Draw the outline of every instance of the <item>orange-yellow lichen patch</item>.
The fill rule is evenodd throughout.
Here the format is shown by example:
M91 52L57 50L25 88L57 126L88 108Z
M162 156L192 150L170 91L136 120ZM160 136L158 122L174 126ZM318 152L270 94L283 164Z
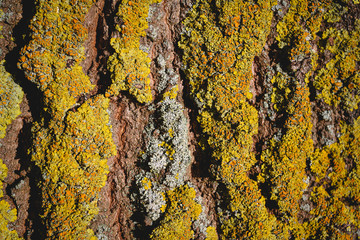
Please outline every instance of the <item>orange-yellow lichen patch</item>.
M317 187L315 187L311 195L311 200L314 205L314 209L310 213L315 217L310 220L308 229L312 236L326 237L329 238L353 239L355 237L346 232L360 227L360 211L358 207L360 204L360 169L359 165L360 159L360 118L357 118L352 125L343 124L342 129L342 135L337 142L330 145L320 150L317 150L317 154L311 159L311 169L317 178ZM346 165L349 160L353 161L352 168ZM344 226L347 226L347 230L343 232Z
M210 227L207 227L206 231L207 235L206 236L206 240L218 240L218 235L216 231L216 228L212 226L208 226Z
M199 216L201 212L201 205L196 202L195 199L196 194L195 190L187 185L184 185L167 192L167 207L166 212L164 218L160 221L160 225L156 228L155 228L150 236L151 239L182 239L180 240L192 239L194 233L191 228L192 222L196 220Z
M30 150L31 158L40 169L42 173L43 180L40 184L42 191L42 220L46 228L45 237L51 239L94 239L94 233L87 228L91 221L98 211L97 204L98 194L105 183L108 171L107 158L115 154L115 146L112 139L111 127L109 125L109 116L107 111L109 100L100 95L86 100L82 105L78 106L78 98L88 93L94 87L80 65L85 58L85 51L84 44L88 33L83 25L86 14L95 1L91 0L48 1L38 0L35 14L30 24L31 40L21 51L19 66L24 70L27 78L36 84L41 91L45 107L41 120L35 123L32 129L33 135L33 145Z
M311 120L311 110L309 97L310 93L307 85L303 86L293 78L282 73L278 73L272 80L274 87L272 97L273 102L276 104L276 110L280 112L286 112L288 117L286 118L284 128L284 135L272 139L269 148L262 155L263 162L268 165L269 171L267 177L273 186L271 199L277 202L285 220L286 218L295 219L291 222L296 223L297 216L300 210L298 202L301 199L303 192L307 187L305 169L307 160L311 155L313 151L313 142L311 136L312 123ZM290 90L291 94L287 94L286 88Z
M16 208L10 209L10 207L9 203L4 200L0 200L0 240L1 239L17 240L21 238L19 238L17 232L14 230L9 230L8 227L8 223L16 221L17 217L17 212ZM3 197L3 182L7 175L8 170L6 166L2 161L2 159L0 159L0 199Z
M20 108L20 104L23 98L23 92L20 86L15 83L10 74L6 70L4 65L6 61L1 61L0 64L0 138L4 138L6 133L6 129L9 124L21 113Z
M223 220L223 225L221 226L224 236L231 239L270 239L275 237L274 232L276 224L277 226L276 218L268 212L265 206L265 200L257 186L257 184L248 178L241 184L243 185L229 188L230 203L229 207L232 212L236 213L235 216Z
M97 213L97 201L100 190L105 184L108 171L107 158L115 154L115 146L112 139L111 129L108 124L109 118L107 111L109 100L103 97L98 97L87 101L75 112L69 112L63 123L64 132L60 135L52 134L52 129L45 128L43 124L37 124L33 130L35 136L34 145L32 152L32 159L40 168L43 174L44 180L42 184L43 200L43 219L48 231L47 236L51 238L60 237L72 237L81 238L92 235L86 228L89 224L91 220Z
M20 108L20 104L23 98L23 92L20 86L15 83L11 75L6 70L4 65L6 61L1 61L0 64L0 139L4 138L6 134L6 130L8 125L21 113ZM16 231L14 230L9 230L8 225L11 221L12 222L16 221L17 217L17 212L16 208L10 209L10 206L8 202L4 200L0 200L0 235L0 239L6 239L13 240L20 239ZM0 199L3 197L3 183L7 175L8 170L6 166L0 158Z
M140 50L140 37L145 36L146 35L145 30L149 27L146 19L149 11L149 6L154 3L158 3L162 0L124 0L119 6L119 10L117 14L122 20L124 24L116 26L116 30L120 33L120 37L111 38L110 44L115 50L114 54L109 57L108 65L111 75L112 83L106 95L118 95L120 90L127 90L141 103L152 102L152 95L150 85L150 80L149 76L150 72L150 59L144 51Z
M291 0L290 3L290 7L287 13L282 20L278 23L276 27L278 35L276 37L280 48L284 48L286 46L291 48L290 51L289 57L291 61L302 59L312 51L310 40L316 39L316 34L320 29L321 24L325 12L325 8L328 4L328 0L307 1Z
M250 92L250 83L252 76L251 68L254 57L260 53L265 43L266 38L269 32L272 15L271 6L275 3L271 1L214 1L214 3L198 0L184 22L187 34L183 36L179 45L184 51L183 61L185 65L185 73L190 83L192 96L199 108L198 120L206 137L206 141L211 150L216 163L216 177L224 183L229 191L239 188L246 182L252 182L246 174L256 161L254 153L251 151L253 143L252 136L258 132L257 110L246 101L253 96ZM232 223L245 221L246 211L258 211L265 216L266 210L263 200L254 205L255 209L244 206L244 215L238 215L236 208L230 207L231 220L225 220L222 229L224 238L243 238L242 232L254 232L258 236L266 232L265 228L258 228L259 219L254 219L254 224L242 225ZM239 198L235 197L230 199L230 206L239 206ZM260 195L258 188L252 188L251 193ZM248 200L248 195L244 194L244 198ZM271 224L266 229L272 229Z
M46 111L60 120L64 117L65 112L76 103L78 97L82 94L88 93L93 87L88 77L84 73L79 63L84 60L85 50L83 46L87 33L86 29L82 24L88 10L94 2L93 0L67 1L52 1L38 0L35 15L30 24L31 36L31 40L26 46L22 48L19 63L20 68L24 70L26 77L37 85L44 95L44 102L47 108Z
M141 180L142 186L143 186L145 190L147 190L151 189L152 185L151 180L146 177L145 177Z
M358 93L360 89L360 74L356 67L357 64L360 60L359 52L360 50L360 46L358 40L360 37L360 20L358 19L355 23L355 29L351 31L343 29L330 28L326 29L322 37L325 42L325 46L320 49L322 54L329 52L332 54L333 58L327 62L325 67L317 71L314 85L321 93L317 96L321 98L328 104L343 107L351 111L358 108L358 105L360 101L360 97Z

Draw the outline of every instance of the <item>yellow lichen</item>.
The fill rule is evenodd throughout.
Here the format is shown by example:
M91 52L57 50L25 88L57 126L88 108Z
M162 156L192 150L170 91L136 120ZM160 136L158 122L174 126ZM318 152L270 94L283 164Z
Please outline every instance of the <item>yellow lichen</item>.
M162 211L160 212L165 212L167 205L168 204L163 204L160 209ZM165 195L162 191L161 193L162 197L165 201L166 197Z
M267 235L271 230L274 223L273 219L266 220L265 228L258 228L260 218L252 217L251 222L243 225L238 223L246 221L249 214L268 216L264 201L261 197L259 190L246 173L256 161L252 148L253 143L252 136L257 134L258 128L257 110L247 102L252 96L250 89L250 82L252 78L251 70L254 58L261 52L270 29L272 14L271 8L274 3L273 1L224 1L220 0L212 2L199 0L194 4L193 9L184 23L188 34L183 36L180 46L184 51L183 61L186 67L184 71L190 83L192 97L199 107L199 115L198 120L206 137L207 144L211 148L213 157L216 163L216 177L224 183L230 193L229 210L233 216L229 219L223 219L222 229L224 238L246 238L244 232L250 232L255 236ZM259 196L252 207L240 204L249 203L251 194ZM247 182L251 187L241 188ZM239 209L243 209L242 214L238 214ZM239 198L238 195L242 195L244 199Z
M5 59L0 62L0 139L5 138L7 128L16 117L21 114L20 105L24 94L20 86L15 83L10 73L6 71L5 64ZM17 220L17 208L10 209L10 205L4 198L0 202L0 240L15 240L20 239L16 231L14 230L9 230L8 224ZM4 189L4 181L7 176L8 170L7 166L3 162L0 157L0 199L4 197L3 187ZM0 9L0 17L1 21L3 20L4 13L2 9ZM1 32L4 26L0 25L0 30ZM0 40L4 36L0 34ZM4 22L0 22L1 25Z
M295 230L298 226L297 218L300 211L299 200L302 198L303 192L307 187L305 169L307 160L311 155L313 151L313 142L311 136L311 131L312 127L310 102L309 97L310 93L307 85L303 86L293 78L280 73L271 80L274 85L272 100L277 105L276 110L280 112L286 112L287 116L285 119L284 129L285 135L271 139L269 148L262 153L262 160L269 170L263 171L267 174L262 176L268 179L271 183L272 188L271 193L271 199L277 202L284 222L288 221L291 229ZM291 94L287 94L286 89L290 89Z
M152 102L152 97L149 74L150 74L150 59L144 51L140 50L140 38L146 35L145 30L149 27L146 18L148 14L150 4L158 3L162 0L126 0L121 2L117 15L122 19L123 23L121 26L117 24L116 29L120 34L120 37L111 38L110 44L115 50L114 54L109 57L108 63L108 67L111 73L112 83L107 93L108 96L113 95L118 95L119 91L126 90L130 92L139 102L144 103Z
M340 106L352 111L357 108L360 101L360 96L357 94L360 88L360 74L356 67L357 64L360 60L359 52L360 48L358 41L360 37L360 21L358 18L355 22L354 30L350 31L345 29L327 28L322 37L326 44L321 49L321 53L330 52L333 57L327 62L325 67L317 71L314 85L321 93L317 96L323 99L327 104L331 105Z
M147 190L151 189L152 185L151 180L145 177L142 181L141 179L141 182L145 190Z
M272 187L271 194L271 199L277 202L280 213L278 217L282 226L278 230L282 232L288 231L296 239L348 239L352 237L341 229L345 225L357 227L358 223L354 220L358 215L357 208L352 209L344 203L344 199L352 199L346 190L351 188L358 189L358 184L356 180L352 179L346 169L345 157L348 151L343 151L352 145L349 141L342 145L344 137L350 135L356 145L356 136L347 128L339 142L314 151L311 135L312 127L308 84L315 75L314 86L323 92L319 95L326 103L336 105L340 103L351 111L353 109L346 103L358 101L350 95L344 96L339 93L344 89L340 80L336 80L338 72L351 75L354 71L354 60L347 59L349 64L345 66L345 61L330 60L324 68L319 70L318 66L319 56L323 56L324 52L336 54L340 42L352 47L340 53L338 59L344 57L351 56L351 52L355 47L355 53L357 43L349 43L350 39L345 31L342 37L333 35L337 30L328 27L323 34L323 40L319 42L320 54L314 51L312 44L324 18L328 20L330 15L334 16L337 9L326 1L319 1L315 3L292 1L289 11L277 27L279 45L288 55L288 59L296 61L311 57L312 67L305 77L304 81L292 76L297 75L289 69L285 69L290 73L279 72L272 80L273 87L271 99L275 110L283 115L284 125L283 134L279 134L270 141L269 147L262 155L262 161L268 166L259 179L264 182L266 178ZM311 200L315 207L310 211L310 204L307 208L311 215L308 221L299 222L299 216L301 209L300 201L307 186L308 181L305 173L306 161L311 159L311 170L316 178L316 185L311 190ZM345 185L348 179L352 182L351 187ZM327 49L320 49L324 42ZM334 95L330 94L331 89L335 90ZM353 153L359 152L355 147ZM328 184L331 184L331 191Z
M31 158L40 169L42 173L42 180L39 184L42 191L42 213L41 217L46 230L44 237L48 239L94 239L94 232L87 228L91 221L98 211L97 203L100 190L105 184L108 172L107 159L116 152L109 123L109 115L107 111L109 100L100 95L85 100L82 104L78 103L79 98L89 93L93 86L80 65L85 58L85 50L84 45L87 35L87 31L83 24L87 12L95 1L89 0L49 1L38 0L35 11L35 15L30 23L31 39L27 45L22 48L19 65L25 72L26 77L37 85L41 92L45 107L42 112L40 121L35 122L32 129L33 135L33 145L29 151Z
M359 165L360 161L360 118L357 118L352 125L343 124L342 129L342 135L338 142L332 144L320 150L318 150L312 160L311 169L317 178L317 185L311 193L311 200L314 205L314 209L310 213L315 217L310 220L307 228L310 236L314 236L320 239L352 239L355 237L346 232L342 232L343 226L348 226L347 232L360 227L360 211L358 207L360 203L360 169ZM353 168L347 167L345 163L351 159L353 162ZM321 160L321 166L318 165Z
M287 13L282 20L278 23L276 27L278 35L275 37L278 41L280 49L286 46L291 47L289 56L291 61L302 59L308 54L312 51L310 40L314 40L316 38L316 34L320 29L321 23L323 19L324 7L328 1L326 0L308 1L290 0L290 7Z
M43 207L44 212L42 216L47 229L46 235L50 238L82 238L89 237L93 234L86 229L93 217L97 214L98 210L97 206L98 194L105 184L108 171L107 158L115 154L115 146L112 139L111 128L108 126L109 118L107 111L109 100L101 96L87 101L75 112L69 112L61 126L64 130L61 135L52 134L52 129L46 128L43 123L37 123L33 129L34 137L34 145L31 151L32 155L32 159L40 168L42 172L44 180L41 184L42 189Z
M216 230L216 228L212 226L208 226L210 227L207 227L206 232L207 233L206 240L218 240L218 236Z
M169 128L168 133L171 139L172 138L174 137L174 132L172 128Z
M175 99L177 96L179 89L178 85L176 85L173 87L168 91L164 93L163 98L164 99L168 98L171 99Z
M167 192L167 210L164 217L160 222L159 226L155 228L150 236L151 239L180 239L178 240L193 239L193 231L191 228L192 222L197 219L201 212L201 205L197 203L194 199L196 195L195 190L187 185L184 185Z
M2 240L15 240L20 239L18 236L17 232L14 230L9 230L8 227L8 223L16 221L17 217L17 212L16 208L10 209L10 207L9 203L4 200L0 200L0 238ZM0 199L3 197L3 182L7 174L8 169L1 159L0 160Z
M43 109L61 122L67 110L75 105L77 100L80 96L89 92L94 87L90 82L89 77L85 75L80 64L85 58L85 50L83 46L87 33L86 29L82 24L88 10L94 2L94 0L83 0L77 1L73 0L65 1L52 1L38 0L37 3L36 13L30 24L31 36L31 40L21 51L21 55L19 64L20 68L24 70L26 77L31 81L35 83L44 95L44 103L47 109Z
M23 92L20 86L15 83L10 74L6 70L4 65L6 61L1 61L0 64L0 138L4 138L6 133L6 129L9 124L21 113L20 108L20 104L23 98Z
M175 154L175 150L173 149L171 145L165 142L161 142L163 143L159 144L159 146L165 148L166 150L166 152L165 152L169 159L172 160L173 160L173 155Z
M233 187L229 187L229 192L230 202L229 207L232 212L236 213L235 216L223 220L223 224L221 226L223 233L226 239L268 239L275 238L274 230L277 223L275 217L268 212L265 206L265 199L261 194L256 183L248 178L239 186Z

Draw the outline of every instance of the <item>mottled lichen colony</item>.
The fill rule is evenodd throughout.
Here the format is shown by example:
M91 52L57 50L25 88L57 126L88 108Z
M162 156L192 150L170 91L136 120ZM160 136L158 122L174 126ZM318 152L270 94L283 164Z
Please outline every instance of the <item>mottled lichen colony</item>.
M147 165L147 173L143 173L144 177L141 178L140 191L142 200L152 220L156 220L160 217L160 213L164 211L165 200L164 198L166 190L180 186L184 183L185 175L190 164L190 153L188 147L188 143L187 136L188 132L187 127L187 121L184 115L182 106L174 99L166 98L160 102L158 107L145 130L148 142L144 153L141 160ZM161 181L157 180L163 171L167 171ZM144 178L152 184L145 185Z
M327 69L316 70L319 57L316 46L321 25L332 14L342 15L336 11L344 11L343 7L336 8L327 1L318 1L312 2L295 0L272 7L272 3L263 3L216 1L212 4L198 0L185 22L187 32L180 45L184 50L184 70L190 82L191 92L199 111L199 120L217 166L216 177L226 185L229 195L229 211L223 209L219 214L223 238L236 238L267 239L276 237L285 238L307 238L333 236L335 231L340 236L349 236L346 231L340 231L345 226L356 226L350 219L356 219L356 212L347 218L345 212L340 212L343 222L332 225L335 230L318 230L322 223L312 210L313 218L309 221L299 218L302 213L311 211L299 202L305 198L304 193L309 187L310 176L306 173L307 163L314 155L314 144L312 138L312 117L309 82L313 81L316 88L324 89L320 95L329 105L336 102L325 97L324 92L334 87L334 83L328 87L319 79L329 76ZM266 149L261 155L262 168L256 182L248 177L249 170L256 162L252 147L252 136L257 134L257 111L246 100L252 98L249 88L251 76L251 65L254 57L259 55L264 43L271 20L271 6L281 19L276 26L276 42L283 58L288 60L289 65L279 65L264 75L271 79L271 119L278 118L282 123L281 129L266 145ZM328 96L334 97L350 110L357 109L357 100L358 96L356 87L358 54L356 38L358 20L355 21L353 33L345 33L344 39L339 37L338 45L343 44L342 50L330 50L338 59L333 69L343 69L348 75L347 83L351 88L350 92L338 84L336 91L341 88L341 94ZM323 34L323 44L337 47L333 30L328 28ZM305 71L291 63L307 62L313 65ZM270 213L268 201L275 205L276 214ZM262 195L263 191L269 191L268 200ZM260 191L259 186L269 186L264 190ZM348 227L353 233L357 228ZM251 15L251 11L257 11L255 16ZM262 27L260 33L255 26ZM323 173L327 168L322 165ZM242 11L236 10L240 5ZM321 200L331 205L327 200ZM250 10L250 14L243 10Z
M327 104L341 107L351 111L358 108L360 100L359 89L360 91L360 79L359 70L357 65L360 60L360 56L359 54L360 48L358 39L360 38L360 21L358 18L353 24L353 30L351 31L341 28L339 29L333 26L330 27L325 30L322 35L319 44L319 55L323 56L327 54L331 56L324 67L320 69L316 72L316 76L314 84L320 93L318 97L323 99ZM339 21L342 14L347 13L347 8L343 8L340 4L335 4L332 7L333 11L326 15L326 21L331 23Z
M268 149L262 154L263 172L259 179L261 182L263 176L268 179L271 190L270 199L277 203L278 211L277 217L281 222L283 232L287 238L292 237L299 239L351 239L355 236L349 232L356 232L357 225L354 221L358 216L357 207L346 206L346 194L342 189L357 189L359 184L353 178L350 182L354 185L348 186L341 181L331 185L339 191L327 192L331 189L325 184L327 191L323 187L324 181L330 183L324 178L329 168L330 161L328 156L334 157L334 164L340 171L332 173L335 178L344 177L344 170L350 166L336 154L350 146L350 142L344 145L334 144L330 147L335 155L326 151L327 147L314 150L312 135L311 107L309 99L310 93L308 84L312 81L317 89L325 88L317 97L332 105L337 105L325 97L324 93L328 88L325 81L319 82L320 77L330 76L329 71L320 70L320 75L317 66L319 59L317 48L314 44L323 21L328 19L329 12L336 13L336 8L327 1L311 2L311 3L291 1L288 12L276 27L279 32L277 36L279 47L288 58L290 62L305 62L310 58L312 66L305 71L294 66L283 70L279 67L275 69L276 73L272 80L273 88L271 97L274 109L285 124L279 133L270 141ZM356 97L353 98L351 94L341 98L333 95L339 102L341 106L350 110L357 109ZM311 175L305 173L309 159L314 159L310 162L313 173L319 171L322 180L309 184ZM328 38L319 42L319 49L324 42L328 45L333 39ZM344 52L338 58L339 62L348 60ZM348 38L344 38L346 48L353 45L346 42ZM302 214L310 214L310 217L300 218ZM288 25L296 27L290 32ZM351 148L356 155L359 149ZM357 202L353 201L354 206L359 206ZM290 35L305 36L298 38ZM324 30L325 37L329 30ZM294 42L287 43L287 38ZM346 135L352 133L342 131ZM324 54L322 49L319 54ZM349 107L349 101L353 107ZM339 142L343 141L341 136ZM350 173L346 178L350 178ZM325 207L329 211L324 211Z
M145 130L147 143L146 148L141 157L141 161L147 166L138 177L138 182L140 197L140 201L145 210L145 214L153 221L157 220L161 217L160 225L154 229L150 237L153 239L191 239L193 235L192 225L201 212L201 205L194 200L196 192L194 188L189 186L186 182L191 160L188 139L188 123L184 113L184 108L177 100L177 94L179 89L177 84L163 94L163 99L156 105L156 109L151 118Z
M9 68L3 59L0 63L0 140L7 136L8 127L20 113L20 103L25 98L22 108L29 102L29 119L35 119L30 128L21 130L21 136L33 135L26 154L21 145L15 150L20 163L31 167L21 167L18 174L32 181L32 174L40 173L30 188L39 187L39 199L30 198L30 208L41 201L41 212L32 213L26 227L30 237L34 225L45 230L35 237L46 239L126 239L110 222L99 220L113 235L105 236L107 232L95 233L100 195L115 214L117 223L133 233L125 236L155 239L360 239L360 74L360 8L358 0L277 0L212 0L167 1L155 0L130 0L116 1L72 0L58 1L36 0L33 14L29 19L29 33L19 42L26 41L4 59L17 62L19 69ZM20 208L15 200L10 204L6 201L13 193L6 178L9 167L2 162L3 156L0 160L0 239L19 239L17 232L12 229ZM83 60L91 60L93 64L87 72L94 74L92 83L82 67ZM22 86L37 86L38 92L25 95L16 81ZM114 208L123 201L129 204L129 215ZM86 27L105 34L99 37L97 32L89 37ZM98 15L90 27L88 12ZM101 219L110 216L100 205ZM39 98L42 106L34 106L34 98ZM93 54L89 48L103 47ZM4 13L0 9L0 21ZM145 121L135 125L133 121ZM127 199L115 199L118 195ZM115 26L106 26L113 21ZM32 222L41 218L41 223Z
M225 184L229 195L229 199L224 199L229 205L220 215L223 238L241 238L252 237L257 240L259 237L268 238L275 220L267 212L264 199L261 195L256 183L248 177L247 172L256 161L252 148L252 136L257 134L257 110L247 102L253 97L250 91L250 82L252 78L251 68L254 57L261 52L270 29L272 14L271 7L274 2L264 1L255 2L251 1L216 1L213 6L207 1L197 1L185 22L187 32L180 45L184 52L185 73L190 82L192 96L199 108L199 115L198 120L207 139L207 143L212 150L217 170L215 174L218 179Z
M314 208L309 212L315 217L309 221L307 229L309 235L323 239L327 238L336 239L354 239L350 232L359 229L360 225L359 221L360 217L360 212L359 208L360 202L359 166L360 156L360 146L359 142L360 138L360 118L357 118L352 125L343 124L339 141L316 151L311 160L311 171L316 175L316 184L311 194L310 200L314 203ZM351 165L348 164L351 160Z
M20 104L23 98L23 92L20 86L16 84L10 74L6 70L4 65L6 60L0 61L0 138L4 138L6 133L6 129L9 124L21 113L20 108Z
M109 100L101 96L88 100L79 107L76 112L69 112L61 124L56 123L65 130L59 135L52 133L53 129L47 128L44 122L37 124L33 127L34 138L34 146L31 150L32 154L32 159L39 166L42 171L43 176L42 191L43 206L44 212L42 215L47 231L47 236L51 238L67 238L75 236L80 238L85 236L90 237L94 234L87 227L92 219L97 213L97 206L98 194L100 190L105 184L108 171L107 158L115 154L115 146L112 140L111 128L108 124L109 118L107 111Z
M197 203L194 199L196 194L194 189L186 185L184 185L173 190L169 190L167 193L167 200L168 204L164 218L160 221L160 225L156 227L150 236L151 239L179 239L184 240L193 238L193 232L191 229L191 225L194 220L197 219L201 212L201 205Z
M45 107L40 121L34 123L32 130L34 138L33 146L30 150L31 158L42 171L42 180L40 184L42 192L43 212L41 216L46 229L45 238L56 239L89 239L94 238L93 231L87 228L91 220L97 213L97 201L100 190L105 184L108 171L107 158L115 154L115 146L112 139L111 126L109 126L109 116L107 111L109 100L102 96L97 96L90 98L80 105L77 102L79 97L88 93L93 87L88 77L84 73L79 63L84 60L84 44L87 34L83 24L85 15L94 2L89 0L81 1L37 1L36 13L31 22L30 27L32 31L31 40L22 50L19 64L25 72L27 78L36 84L43 95L42 97Z
M0 139L5 137L6 131L7 126L21 113L19 105L23 98L23 93L20 86L17 85L13 80L10 74L5 70L4 61L0 62ZM0 239L19 239L17 234L15 230L9 230L7 226L9 222L15 221L17 217L17 213L16 208L10 209L9 203L4 200L0 200L0 235ZM7 174L8 170L6 166L0 158L0 199L3 197L3 182Z
M9 231L8 226L7 226L9 222L14 222L17 218L17 212L16 208L10 209L10 206L8 202L4 200L0 200L0 235L0 239L4 240L6 239L11 240L15 240L20 239L18 236L17 232L14 230ZM2 161L0 158L0 199L3 197L3 182L7 174L8 170L6 166Z
M10 73L6 71L5 64L5 60L0 61L0 139L3 139L5 137L7 128L17 116L21 114L20 105L23 99L24 94L20 86L14 82L14 80ZM9 204L6 200L2 199L4 196L4 181L8 172L8 168L0 157L0 239L4 239L14 240L19 239L18 234L15 230L9 230L8 223L16 221L17 217L17 209L13 208L11 209ZM4 20L3 17L4 12L0 8L0 24L2 24ZM2 25L0 25L0 38L2 38L2 29Z
M270 199L276 202L279 208L280 215L279 219L284 225L282 231L285 236L288 231L292 231L292 234L297 235L299 230L298 215L300 211L299 201L308 185L308 178L305 173L306 163L307 159L311 156L313 149L313 142L311 138L311 131L312 127L311 116L311 112L308 87L301 84L295 79L288 76L284 73L279 73L271 80L274 85L273 94L277 112L286 114L284 129L284 134L279 133L270 141L268 149L262 153L263 168L263 172L258 179L261 182L266 181L272 186Z
M88 78L84 73L80 64L84 59L85 49L83 45L87 34L86 30L82 24L86 14L94 1L90 0L75 1L71 0L67 1L42 1L37 1L37 11L30 24L31 36L31 40L21 51L21 55L19 65L28 79L36 84L43 94L43 98L45 106L45 112L60 122L64 118L66 111L75 106L78 98L82 95L87 94L93 87ZM60 133L62 129L58 129Z
M309 180L305 172L306 168L306 163L312 154L313 150L312 129L310 95L308 84L311 72L305 72L306 76L295 75L296 70L288 67L284 70L278 65L271 74L275 74L272 79L271 99L275 115L282 116L281 120L283 125L281 130L272 138L268 144L268 148L262 153L261 159L263 163L263 171L258 179L261 183L266 182L268 186L271 186L270 194L270 200L275 202L279 212L277 217L280 222L279 227L282 237L289 238L290 234L299 238L303 238L305 232L298 218L301 208L299 202L308 186ZM289 11L277 25L278 34L277 37L279 48L284 50L290 62L295 61L304 61L304 59L311 58L313 54L311 51L311 42L319 31L323 13L320 2L294 1L290 1Z
M140 49L140 38L146 35L145 31L148 27L147 18L149 10L149 6L152 4L161 2L161 0L124 0L119 6L119 10L117 14L123 22L121 25L117 25L116 28L120 36L113 37L110 42L115 51L110 57L108 63L108 67L111 73L112 83L107 93L109 95L118 95L120 90L126 90L137 99L140 103L147 103L152 101L152 97L149 73L150 75L150 58L148 57L148 53Z

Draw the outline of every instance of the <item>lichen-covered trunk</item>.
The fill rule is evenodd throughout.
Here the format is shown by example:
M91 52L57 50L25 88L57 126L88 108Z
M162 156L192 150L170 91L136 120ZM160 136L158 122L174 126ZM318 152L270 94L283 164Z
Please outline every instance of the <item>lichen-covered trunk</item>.
M360 238L360 46L360 4L358 0L272 1L212 0L94 0L36 1L2 0L0 4L0 239L356 239Z

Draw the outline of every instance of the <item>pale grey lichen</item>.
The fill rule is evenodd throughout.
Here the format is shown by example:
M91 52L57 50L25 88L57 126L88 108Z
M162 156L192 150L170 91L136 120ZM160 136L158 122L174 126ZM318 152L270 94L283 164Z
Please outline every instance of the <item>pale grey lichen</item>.
M162 17L163 19L163 11L161 11L160 6L161 8L161 3L155 3L150 5L147 18L146 17L147 22L150 22L154 17L155 15L156 17L157 18L153 20L159 21L160 21Z
M173 188L182 185L184 181L184 177L191 161L190 154L188 147L188 125L187 120L184 114L182 105L175 100L168 97L161 101L158 107L154 114L151 118L148 125L145 130L148 142L145 153L142 155L143 161L147 163L150 170L153 174L159 174L161 170L166 169L166 175L162 182L168 187Z
M137 180L137 184L139 188L140 196L140 201L145 210L145 211L152 221L156 221L161 215L164 209L163 209L166 204L164 189L155 181L151 181L152 176L148 173L143 173L144 178L139 175Z
M159 119L161 123L160 128L168 137L168 139L163 139L172 147L173 153L171 162L169 163L168 174L166 178L165 184L172 188L179 186L183 184L186 171L189 166L191 162L190 153L188 146L188 123L183 111L183 107L174 99L166 98L162 103L159 110L160 112L160 119ZM172 134L168 133L172 132Z
M168 162L168 156L166 156L166 151L167 150L162 147L161 146L161 142L159 139L155 138L150 138L149 141L148 145L146 149L146 153L152 153L150 154L146 154L146 156L148 160L148 165L153 172L157 174L166 167L166 166Z
M167 56L166 60L163 55L159 54L157 58L157 63L159 68L158 73L159 74L158 78L159 82L157 87L158 91L159 92L160 92L164 91L167 87L168 86L175 85L178 81L180 77L179 76L171 67L166 67L166 61L170 60L168 58Z
M101 225L99 225L96 232L96 236L98 240L108 240L108 236L106 235L110 232L110 228L107 226L103 224Z
M310 212L311 210L311 206L308 204L302 204L304 205L300 205L300 209L306 212Z
M164 198L165 192L176 187L183 185L186 179L186 173L191 163L188 139L188 121L184 113L184 108L180 103L176 101L175 97L167 96L155 106L155 110L153 114L150 118L149 122L145 129L145 135L147 144L144 152L141 157L141 162L147 166L142 173L138 175L137 185L139 186L140 201L146 212L146 215L154 221L159 218L166 203Z
M331 121L332 119L331 111L327 110L326 110L322 112L321 113L322 118L326 121Z
M202 205L203 199L199 196L195 199L197 203L198 203L202 206L202 210L199 216L194 222L194 228L199 230L197 231L201 233L205 236L207 235L207 229L210 225L211 222L210 221L206 213L205 205L203 203Z

